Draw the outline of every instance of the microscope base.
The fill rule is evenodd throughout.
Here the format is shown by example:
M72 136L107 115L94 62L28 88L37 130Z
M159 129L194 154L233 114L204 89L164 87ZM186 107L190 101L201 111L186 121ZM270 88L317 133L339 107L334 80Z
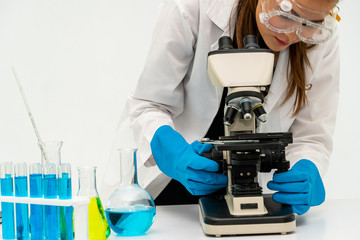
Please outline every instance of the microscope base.
M220 199L205 197L200 198L199 203L200 210L199 212L201 225L205 234L212 235L219 237L225 235L261 234L278 233L284 234L295 231L296 225L295 215L290 206L277 203L272 200L272 194L264 194L264 202L267 209L268 213L264 215L240 216L234 216L230 214L228 207L224 198Z

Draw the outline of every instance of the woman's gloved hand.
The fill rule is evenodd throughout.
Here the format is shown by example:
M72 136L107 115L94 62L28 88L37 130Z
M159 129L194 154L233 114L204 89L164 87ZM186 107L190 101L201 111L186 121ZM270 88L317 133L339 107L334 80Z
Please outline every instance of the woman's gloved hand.
M325 191L324 186L316 165L312 162L306 159L302 159L295 164L289 171L281 173L275 173L273 177L273 181L268 182L267 187L272 190L279 191L273 195L273 200L280 203L287 204L291 205L294 212L300 215L305 213L309 210L311 206L315 206L319 205L324 202L325 198Z
M160 170L168 176L182 183L192 195L206 195L214 192L226 186L227 184L227 176L216 173L220 167L216 162L207 158L201 156L202 152L207 152L211 150L212 146L211 144L205 144L195 141L189 145L181 135L168 125L165 125L158 128L153 137L150 144L153 156Z

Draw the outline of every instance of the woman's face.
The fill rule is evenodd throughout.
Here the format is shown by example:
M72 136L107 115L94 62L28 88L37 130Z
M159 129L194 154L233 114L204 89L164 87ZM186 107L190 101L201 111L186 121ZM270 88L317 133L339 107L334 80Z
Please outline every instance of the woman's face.
M257 5L256 14L256 20L259 31L265 42L268 47L274 52L278 52L284 49L290 45L299 42L300 40L295 32L285 33L279 33L269 30L264 24L260 22L259 14L261 13L261 3L263 0L259 0ZM327 12L331 10L336 6L337 0L296 0L296 2L303 6L308 8L314 10L321 12ZM311 18L307 20L312 20Z

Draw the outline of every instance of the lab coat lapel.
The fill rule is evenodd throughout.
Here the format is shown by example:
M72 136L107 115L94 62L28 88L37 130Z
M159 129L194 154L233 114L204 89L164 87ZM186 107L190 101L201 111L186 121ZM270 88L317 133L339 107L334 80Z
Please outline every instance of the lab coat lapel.
M207 14L209 18L217 27L223 31L221 35L210 47L211 51L218 50L218 41L221 37L226 36L233 37L235 23L236 11L235 0L214 0L208 10ZM216 86L216 91L218 103L220 105L223 92L223 87ZM229 28L229 21L231 15L231 19L230 26Z
M264 105L264 108L267 113L270 113L284 92L287 86L288 85L286 75L287 77L287 72L286 74L288 63L288 57L289 51L287 47L286 49L280 52L278 60L269 91L269 92L266 97Z
M234 32L234 28L236 19L236 11L237 9L235 0L214 0L207 12L207 14L210 20L219 28L223 31L223 32L219 38L219 39L224 36L229 36L232 38ZM211 46L211 51L217 50L218 48L218 38ZM231 20L230 24L230 28L229 25L229 20Z

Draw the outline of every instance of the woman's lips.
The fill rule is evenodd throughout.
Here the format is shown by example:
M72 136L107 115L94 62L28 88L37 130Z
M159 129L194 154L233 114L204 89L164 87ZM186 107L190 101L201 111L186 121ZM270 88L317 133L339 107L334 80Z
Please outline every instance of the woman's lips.
M274 37L277 41L278 43L284 46L290 45L289 44L289 43L281 40L276 37Z

